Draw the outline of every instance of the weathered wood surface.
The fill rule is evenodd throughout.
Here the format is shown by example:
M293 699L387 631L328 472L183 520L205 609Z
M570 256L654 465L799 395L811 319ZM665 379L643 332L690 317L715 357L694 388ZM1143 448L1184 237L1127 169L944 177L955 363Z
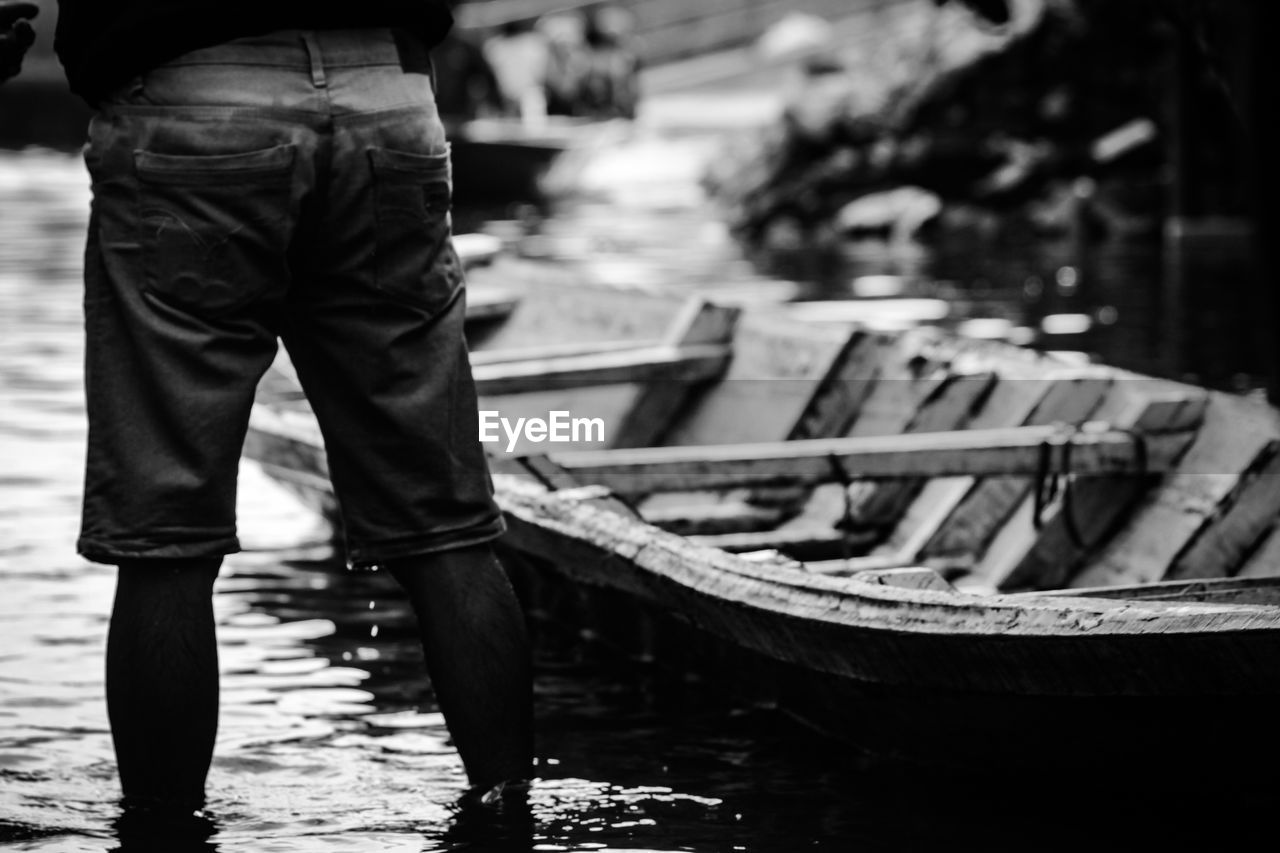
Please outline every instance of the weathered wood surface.
M843 546L864 545L869 543L873 538L870 534L852 534L832 529L818 530L791 529L785 530L773 529L689 536L690 541L696 544L719 549L731 553L766 551L779 551L797 560L806 560L813 554L826 554Z
M1170 579L1226 577L1239 569L1246 554L1255 547L1280 517L1280 439L1269 443L1241 477L1237 485L1220 503L1208 525L1177 557L1164 576Z
M663 529L683 535L706 535L740 533L747 531L770 530L783 518L783 512L776 507L759 506L743 500L731 499L710 502L702 495L678 496L671 503L648 501L644 504L643 515L648 522Z
M535 360L478 365L473 371L477 392L482 396L505 395L633 382L672 382L695 383L714 379L724 371L730 359L731 349L724 345L698 345L681 347L668 346Z
M907 428L925 402L952 374L954 352L939 348L939 336L932 330L918 329L898 335L879 335L880 348L872 377L874 385L857 411L848 432L850 436L900 435Z
M584 486L567 472L545 456L527 456L519 459L510 458L493 460L490 471L525 479L530 479L563 496L578 495L572 499L628 517L639 518L631 506L610 495L606 491Z
M550 302L567 310L545 314L533 324L578 322L585 312L638 310L622 325L632 340L594 337L524 348L522 354L478 354L476 372L482 391L525 391L483 398L528 404L561 394L563 410L574 411L581 394L611 393L652 406L635 435L666 442L716 445L736 435L780 440L848 431L852 445L790 443L744 460L721 447L640 452L640 456L555 455L574 482L603 481L623 495L675 488L671 501L647 500L642 509L675 528L731 550L780 549L820 558L882 546L868 557L812 565L815 575L919 564L970 569L958 582L970 589L1052 585L1082 566L1071 585L1092 586L1173 577L1280 572L1276 518L1280 513L1280 422L1270 409L1215 394L1199 437L1164 433L1146 441L1148 471L1166 470L1190 442L1179 466L1145 496L1136 489L1137 452L1133 437L1124 431L1080 431L1072 441L1073 509L1090 549L1080 553L1064 547L1065 519L1051 507L1040 530L1033 524L1031 488L1044 440L1057 441L1057 425L1097 420L1123 426L1125 405L1144 399L1150 410L1131 426L1142 432L1189 428L1195 408L1151 408L1161 389L1188 388L1149 380L1150 388L1107 368L1064 378L1049 360L997 346L956 342L933 329L887 337L836 324L809 325L750 311L735 324L733 309L622 291L585 308L557 291ZM318 431L308 411L285 407L255 413L245 452L298 490L327 494L326 466ZM878 541L832 529L842 507L824 517L808 511L772 530L790 505L784 496L857 474L853 495L872 501L885 478L928 480L893 503L891 539ZM1130 552L1146 558L1124 563L1131 572L1102 575L1087 552L1098 549L1107 560ZM1021 422L1011 445L990 443L995 434L976 427ZM689 396L690 385L714 379L714 392ZM1049 474L1063 466L1061 450L1049 455ZM507 323L519 325L521 311L541 310L528 300ZM664 377L695 378L666 389ZM731 331L737 352L718 344Z
M328 463L318 425L308 409L299 411L256 403L252 409L243 451L244 457L255 461L267 475L284 486L307 506L321 515L330 516L334 513L333 490L328 471Z
M652 382L643 387L613 430L611 445L615 447L637 447L656 443L697 390L697 382L669 381ZM737 308L718 305L701 299L691 299L664 338L663 345L676 349L705 344L724 343L732 339L740 312Z
M685 308L686 298L625 289L600 287L540 281L522 288L523 296L510 316L500 323L474 330L468 328L468 337L473 349L493 350L546 345L550 343L580 343L647 340L662 340ZM498 265L486 272L486 276L500 277L503 271Z
M485 394L481 402L484 409L497 411L512 422L519 417L546 417L550 411L565 411L576 417L596 419L604 425L604 447L625 447L653 443L664 427L705 384L707 376L656 375L647 377L638 371L623 371L613 376L611 384L598 375L587 387L567 388L561 385L547 390L524 390L506 394ZM668 325L650 351L678 351L691 346L730 343L739 310L693 297L685 299L642 299L638 302L652 312L656 305L664 310L652 316L668 320ZM579 288L577 303L593 303L626 313L636 302L635 295L596 288ZM511 453L540 452L545 446L520 438ZM619 353L640 351L626 346L626 340L598 343ZM550 340L577 339L577 335L570 329L548 332ZM588 340L574 344L586 351L593 345L594 331L582 335ZM502 358L513 349L504 347L492 352ZM538 311L540 295L531 298L531 310ZM560 304L559 290L553 289L552 304ZM678 310L668 318L665 312L674 305ZM575 445L580 447L601 446L598 442ZM571 313L568 318L575 324L581 319ZM506 445L495 452L506 454ZM473 365L484 364L473 357ZM644 322L646 332L651 319ZM528 350L520 347L515 354Z
M1146 494L1094 560L1069 583L1074 587L1138 584L1160 580L1201 533L1211 528L1212 519L1224 500L1238 487L1244 474L1280 435L1280 419L1274 411L1256 401L1215 393L1210 396L1203 427L1181 462L1179 471L1164 479L1156 488Z
M1092 597L1125 600L1192 602L1208 602L1271 607L1280 606L1280 578L1272 576L1256 578L1216 578L1164 581L1139 585L1099 587L1052 591L1047 593L1037 592L1010 593L1011 599L1021 595L1051 595L1055 597Z
M1153 485L1153 477L1105 477L1066 483L1067 489L1052 506L1048 507L1037 528L1013 541L1007 538L999 566L987 560L986 581L1002 589L1051 589L1063 587L1072 576L1131 509L1136 500ZM1128 409L1115 416L1115 426L1144 435L1195 430L1202 424L1208 396L1196 389L1188 388L1154 396L1125 395ZM1125 382L1118 382L1115 391L1130 391Z
M901 515L892 531L871 556L875 558L891 558L896 565L910 565L918 562L921 551L978 481L973 477L937 477L929 480L912 503ZM969 429L990 429L1024 425L1047 392L1053 380L1042 364L1030 365L1002 365L997 382L980 410L973 415L968 424Z
M853 326L841 324L810 325L758 311L745 313L735 328L733 361L720 381L706 393L693 397L661 436L662 445L710 445L731 442L777 441L803 434L824 435L853 415L842 407L849 369L863 337ZM742 493L686 495L656 495L642 506L645 516L664 512L666 507L748 501L769 505L775 521L779 510L802 498L803 494L753 490Z
M1272 527L1261 539L1236 573L1235 577L1243 579L1252 579L1280 577L1280 527L1273 523Z
M948 376L924 402L904 431L903 435L932 435L947 431L964 429L996 383L995 373L984 371L979 373ZM851 498L849 513L859 527L890 527L898 520L925 485L925 481L918 477L879 484L874 488L860 487ZM873 479L876 474L863 472L856 467L843 469L850 478ZM946 476L939 471L922 476Z
M842 324L814 325L772 316L765 312L751 312L739 318L733 341L734 356L713 394L703 395L689 405L664 434L663 443L675 445L719 444L787 439L810 412L817 393L847 353L855 329Z
M842 383L846 388L843 398L857 404L843 419L844 429L834 435L863 436L895 435L905 431L919 415L921 407L947 382L958 361L964 362L967 348L963 343L946 337L931 329L918 329L901 335L869 334L856 351L857 360L850 366L861 373L845 372ZM815 489L800 513L787 526L803 529L846 523L847 510L871 498L879 485L871 482L850 482L841 484L831 483Z
M985 429L1023 425L1049 389L1049 377L1061 375L1063 368L1055 360L1003 346L972 342L958 344L944 338L934 342L927 351L961 375L990 374L995 381L964 410L938 405L917 414L905 429L909 431L955 428ZM890 531L870 556L846 561L851 571L862 558L870 568L886 564L907 566L920 562L921 553L976 484L976 477L936 477L905 490L893 503L870 501L865 485L857 497L851 496L849 511L860 523L891 527Z
M513 478L495 477L499 501L511 522L509 545L547 559L577 582L622 589L725 638L773 658L856 681L926 690L941 689L1024 695L1079 695L1273 694L1280 690L1280 672L1270 665L1280 646L1280 609L1042 596L975 596L811 574L779 564L760 565L717 550L704 548L621 515L559 497L533 484Z
M894 567L881 570L871 570L860 572L857 576L858 582L899 587L909 589L926 589L947 592L955 592L954 588L944 578L931 568L923 567Z
M1141 475L1168 471L1195 435L1190 431L1158 433L1142 436L1123 430L1098 429L1066 430L1058 426L1034 426L989 430L958 430L885 436L801 440L763 444L646 448L553 454L553 460L582 482L601 484L621 494L724 489L756 485L813 485L840 480L841 472L855 471L861 479L882 479L963 476L1020 476L1073 474L1080 477L1122 474Z
M660 339L575 342L562 342L537 346L516 347L477 351L469 354L470 364L474 367L526 361L542 361L553 359L594 355L635 350L651 350L664 346L665 342Z
M997 531L1029 494L1032 486L1029 477L985 477L973 487L921 550L921 556L927 559L953 560L959 557L982 555ZM1054 382L1026 421L1028 426L1084 423L1093 414L1112 380L1106 372L1062 377Z

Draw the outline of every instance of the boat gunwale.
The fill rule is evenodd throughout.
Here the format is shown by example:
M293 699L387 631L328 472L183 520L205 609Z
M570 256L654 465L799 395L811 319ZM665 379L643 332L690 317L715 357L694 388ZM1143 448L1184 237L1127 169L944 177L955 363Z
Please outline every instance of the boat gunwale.
M595 548L698 591L711 592L733 603L783 614L849 626L872 626L901 633L923 633L979 637L1001 635L1036 637L1122 636L1251 632L1280 629L1280 605L1225 604L1097 598L1081 595L1054 596L1052 592L979 594L951 590L911 588L862 579L855 573L845 576L811 573L784 563L766 565L664 531L635 518L628 518L573 496L562 496L536 483L510 474L494 473L495 489L504 512L565 537L574 537ZM683 550L699 557L713 570L760 585L758 592L782 590L840 599L838 604L816 602L804 604L804 613L788 607L768 607L778 596L726 596L724 590L704 590L705 579L655 571L655 552L676 555ZM920 618L877 625L876 612L894 610L912 607ZM975 619L962 630L938 617L958 614ZM1203 623L1207 616L1221 616L1225 624ZM1173 625L1152 624L1155 619L1172 620ZM1081 616L1097 620L1082 624ZM534 516L531 509L547 514ZM845 606L854 601L858 609ZM874 608L864 613L862 605Z

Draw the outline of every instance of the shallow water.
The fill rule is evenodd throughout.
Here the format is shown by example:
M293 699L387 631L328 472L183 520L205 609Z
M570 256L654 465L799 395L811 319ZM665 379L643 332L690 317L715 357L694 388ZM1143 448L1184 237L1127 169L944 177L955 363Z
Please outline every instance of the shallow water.
M608 851L993 848L1066 847L1108 838L1184 833L1188 824L1220 841L1224 829L1211 804L1233 805L1232 827L1249 825L1248 805L1271 802L1259 787L1241 791L1241 780L1180 780L1179 793L1193 795L1200 808L1174 824L1177 799L1152 795L1148 780L1119 796L1098 794L1127 771L1099 767L1098 785L1058 791L982 768L980 784L925 773L868 771L854 755L807 734L767 708L755 707L692 678L664 675L544 626L537 633L538 770L527 819L496 828L459 822L450 806L463 787L462 769L425 682L406 607L383 575L344 573L332 557L323 525L248 464L242 472L241 531L246 552L228 559L216 595L223 688L223 717L208 791L216 832L204 850L292 853L517 849ZM79 258L88 199L80 161L67 155L31 152L0 157L0 584L0 847L34 851L124 851L115 836L117 788L103 701L102 655L113 584L111 572L74 556L84 430L81 371ZM728 251L712 228L697 236L716 251ZM616 241L640 240L644 227L614 231Z
M240 517L246 552L227 560L216 594L224 702L216 758L210 776L210 811L218 823L218 848L288 851L438 849L457 844L442 837L452 824L451 804L463 787L462 769L421 673L421 659L406 608L383 576L347 574L335 564L323 525L248 464L242 473ZM67 155L30 152L0 156L0 498L0 641L0 840L26 839L21 850L100 850L110 846L118 793L103 701L102 655L113 584L111 571L74 556L84 429L81 371L80 258L88 201L82 166ZM721 808L718 797L676 788L658 775L633 774L633 781L577 774L557 752L582 748L544 738L539 761L547 770L531 797L545 843L569 840L573 849L623 849L660 820L697 821ZM553 706L568 680L552 671L541 685ZM599 702L591 713L609 713Z

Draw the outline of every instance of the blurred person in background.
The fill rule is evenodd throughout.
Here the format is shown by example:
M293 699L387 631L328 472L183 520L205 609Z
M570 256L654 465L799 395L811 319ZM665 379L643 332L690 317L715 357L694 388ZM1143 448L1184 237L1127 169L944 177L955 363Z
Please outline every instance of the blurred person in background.
M513 21L501 25L496 33L488 38L483 45L484 55L495 74L505 105L505 114L522 118L534 124L547 115L546 85L550 58L550 49L545 35L529 22Z
M639 74L641 66L638 50L633 38L634 24L629 12L616 6L604 5L592 9L587 18L585 37L587 48L588 69L582 85L582 113L599 118L635 118L639 99Z
M582 89L590 68L586 42L586 20L580 12L573 10L550 13L539 19L537 26L548 42L548 63L546 85L547 114L571 116L579 114Z
M333 486L340 503L348 561L355 568L384 568L405 588L415 611L432 685L471 784L463 803L501 803L504 786L532 774L531 664L522 611L490 543L504 531L478 435L476 396L463 337L465 282L450 236L451 165L430 77L429 51L452 27L445 0L367 0L349 8L278 0L61 0L55 46L71 88L95 109L85 154L94 194L85 255L86 390L89 433L79 554L119 568L107 642L107 706L124 798L124 816L191 818L202 806L218 720L219 680L212 591L224 555L240 550L235 528L236 477L255 389L283 338L325 436ZM0 76L13 77L32 38L33 5L0 0Z

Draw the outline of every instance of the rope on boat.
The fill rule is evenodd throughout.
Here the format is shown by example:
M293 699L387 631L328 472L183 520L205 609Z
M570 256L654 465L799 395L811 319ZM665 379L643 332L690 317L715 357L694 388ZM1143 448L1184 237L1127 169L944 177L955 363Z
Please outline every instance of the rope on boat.
M1038 532L1046 521L1047 510L1056 501L1060 501L1060 512L1065 530L1072 545L1081 552L1088 547L1077 520L1073 502L1073 487L1078 477L1071 469L1073 439L1080 429L1072 425L1056 440L1046 440L1041 443L1034 489L1035 502L1033 515L1034 527ZM1149 469L1149 455L1146 437L1136 429L1121 430L1131 438L1134 451L1134 477L1145 477ZM1060 464L1054 469L1053 454L1056 447L1059 451Z
M853 556L849 535L855 524L851 487L855 481L849 474L840 459L835 453L828 454L828 460L836 481L840 484L843 500L842 516L835 527L841 532L839 539L842 560L850 560Z
M1070 426L1064 430L1057 440L1047 439L1040 444L1037 468L1034 485L1033 526L1038 533L1045 525L1048 508L1056 502L1060 502L1060 512L1070 543L1078 550L1084 550L1086 545L1075 518L1072 498L1075 475L1071 469L1073 438L1079 431L1078 427ZM1054 448L1059 449L1060 464L1055 471L1053 464Z

